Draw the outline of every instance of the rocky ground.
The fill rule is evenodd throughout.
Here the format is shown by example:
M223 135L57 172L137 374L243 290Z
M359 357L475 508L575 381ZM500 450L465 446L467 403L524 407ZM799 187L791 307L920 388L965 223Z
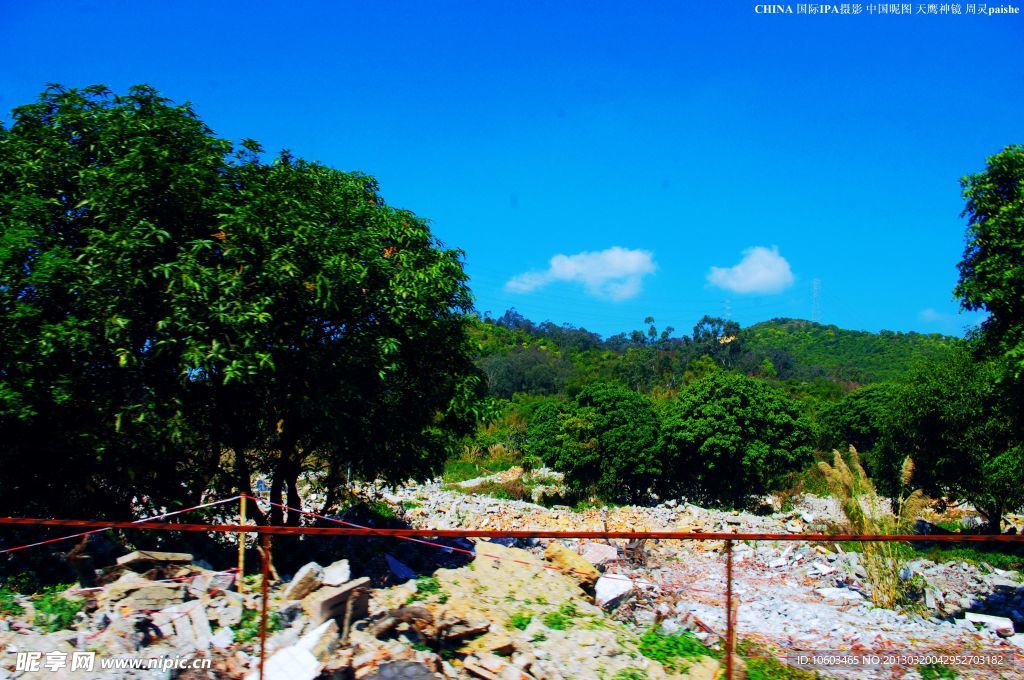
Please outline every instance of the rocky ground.
M270 626L266 672L267 680L312 680L316 678L606 678L714 678L721 670L720 654L725 626L725 560L722 542L672 541L637 543L498 539L437 546L406 541L381 555L388 574L353 574L348 562L359 556L338 554L334 563L311 564L270 584ZM998 652L1018 666L1000 671L958 668L958 677L1024 677L1024 587L1017 573L963 563L910 562L902 576L921 588L921 603L902 611L872 607L861 555L839 547L793 542L734 544L734 580L739 638L769 656L793 661L810 652L900 654ZM258 678L258 583L239 593L233 574L213 571L184 554L133 553L99 574L101 586L66 593L85 605L66 625L48 625L40 598L19 597L0 618L0 679L85 678ZM764 516L710 510L670 501L654 508L626 507L577 511L464 493L482 482L475 480L457 489L430 483L385 490L383 496L413 527L448 528L808 532L822 530L843 519L832 500L806 497L788 512ZM62 653L95 652L98 659L188 657L211 659L211 670L122 670L18 669L18 652ZM919 665L907 660L892 667L816 668L823 675L839 677L921 677ZM418 574L410 565L413 551L471 552L445 567ZM679 640L703 641L707 652L678 654ZM672 644L652 650L651 630L664 632ZM752 677L772 677L751 666Z

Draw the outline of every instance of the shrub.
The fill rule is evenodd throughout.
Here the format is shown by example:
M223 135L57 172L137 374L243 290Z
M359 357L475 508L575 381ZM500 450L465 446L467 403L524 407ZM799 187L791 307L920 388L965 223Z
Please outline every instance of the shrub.
M664 493L679 493L696 502L716 503L728 506L746 506L755 497L765 494L788 474L800 469L812 458L812 432L808 422L801 416L794 401L787 395L766 382L737 374L718 372L708 375L687 387L675 401L669 402L663 407L662 433L667 461L662 481Z
M619 384L595 383L584 388L572 403L561 409L553 421L554 412L549 408L539 409L536 416L541 421L534 425L531 446L537 447L532 452L543 456L550 466L565 473L566 484L570 491L580 495L597 496L612 502L638 502L646 498L654 482L661 473L659 419L652 400Z
M73 624L77 613L83 609L85 602L81 600L67 598L57 591L59 587L54 587L39 595L33 602L35 613L33 624L49 633L70 628Z

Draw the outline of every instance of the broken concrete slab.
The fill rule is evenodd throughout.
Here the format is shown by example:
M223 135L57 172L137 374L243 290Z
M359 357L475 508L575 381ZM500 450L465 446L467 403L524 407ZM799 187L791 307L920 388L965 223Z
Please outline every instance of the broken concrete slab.
M351 579L351 570L347 559L343 559L335 562L323 569L322 580L324 585L329 586L339 586L345 583Z
M310 562L299 569L284 592L283 597L288 600L300 600L302 599L323 585L323 568L315 562Z
M815 591L828 600L837 601L858 602L864 599L863 595L856 591L846 588L833 587L829 588L817 588Z
M616 607L634 591L634 582L624 575L614 574L607 574L598 579L595 586L595 605L608 609Z
M337 648L340 642L339 637L339 628L337 623L334 619L330 619L307 633L297 642L296 647L308 650L315 658L324 663Z
M1015 632L1013 622L1010 618L981 614L973 612L966 612L965 619L973 624L980 624L984 627L993 631L1001 637L1008 637L1013 636Z
M463 667L470 675L487 680L529 680L532 676L526 674L519 668L505 659L496 655L488 653L478 653L467 657L463 662Z
M546 560L582 585L592 587L601 575L592 564L557 541L554 541L548 545L544 555Z
M597 567L619 559L618 551L616 547L607 544L591 542L584 545L581 553L581 557Z
M368 612L369 593L367 589L370 579L365 577L348 582L344 586L335 587L323 587L302 599L302 608L317 626L328 619L345 615L349 600L353 598L352 613L353 620L365 617Z
M124 567L135 568L142 566L148 567L156 563L173 564L177 563L186 564L190 564L193 560L192 554L152 551L135 551L117 559L117 564Z
M247 676L245 680L309 680L313 680L320 675L323 665L309 650L293 646L282 649L269 658L266 662L263 675L258 668Z
M185 603L173 605L162 609L153 614L153 623L163 632L163 637L168 638L173 635L185 642L194 644L197 649L208 649L214 636L210 626L205 607L200 601L194 600Z

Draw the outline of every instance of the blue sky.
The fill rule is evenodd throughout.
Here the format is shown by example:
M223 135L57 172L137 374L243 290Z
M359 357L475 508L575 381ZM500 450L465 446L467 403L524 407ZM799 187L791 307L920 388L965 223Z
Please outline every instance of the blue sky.
M958 180L1008 144L1024 141L1024 16L842 16L756 15L754 2L508 2L29 2L0 0L0 116L37 95L48 81L77 87L100 82L118 90L147 82L175 100L190 100L206 123L227 138L254 137L272 151L287 148L299 156L378 177L386 200L430 219L444 243L464 249L478 308L498 314L512 305L531 319L573 323L606 334L639 327L645 315L687 331L702 314L729 315L744 325L776 316L811 318L814 280L820 289L820 320L849 328L958 333L980 317L960 314L952 293L965 236Z

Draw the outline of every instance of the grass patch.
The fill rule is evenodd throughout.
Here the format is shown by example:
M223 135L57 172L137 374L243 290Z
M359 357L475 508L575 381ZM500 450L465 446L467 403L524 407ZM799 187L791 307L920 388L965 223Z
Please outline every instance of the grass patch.
M61 586L55 586L48 588L33 601L35 612L33 624L47 632L53 632L71 628L75 620L77 613L83 609L85 604L84 600L67 598L58 592L67 589L71 584Z
M951 680L959 677L955 670L947 666L940 664L928 664L926 665L918 666L917 669L923 680Z
M4 586L0 588L0 615L17 616L24 613L24 608L16 599L16 592Z
M707 656L719 656L707 648L692 632L688 631L672 634L667 634L656 628L652 627L646 631L639 641L639 651L646 657L660 663L671 673L678 673L684 671L689 665L690 661Z
M238 643L243 644L251 642L259 639L261 618L259 610L253 609L244 609L241 620L238 625L234 628L235 640ZM267 633L269 634L281 630L284 626L282 617L277 612L268 612L267 625Z
M565 630L572 625L573 622L578 615L578 611L572 602L567 602L561 606L558 610L545 614L542 620L547 627L556 630Z
M408 597L404 604L408 605L419 600L424 600L430 597L435 597L442 604L446 603L449 598L449 594L443 590L437 577L431 576L424 576L416 579L415 582L417 590Z
M502 446L492 446L485 450L478 447L468 447L457 457L446 461L442 477L442 481L447 484L452 484L505 471L518 464L521 456L513 450Z
M932 546L927 548L913 551L914 557L927 559L937 563L956 561L964 561L979 567L983 563L1004 570L1024 570L1024 556L1007 551L978 549L974 547L952 547Z
M619 671L613 676L612 680L646 680L647 674L644 670L636 668L628 668Z
M533 618L531 613L525 611L521 611L513 614L510 618L508 623L508 627L520 630L525 630Z
M787 665L774 656L752 643L744 641L737 644L737 652L743 659L746 665L748 680L812 680L819 676L815 673Z

